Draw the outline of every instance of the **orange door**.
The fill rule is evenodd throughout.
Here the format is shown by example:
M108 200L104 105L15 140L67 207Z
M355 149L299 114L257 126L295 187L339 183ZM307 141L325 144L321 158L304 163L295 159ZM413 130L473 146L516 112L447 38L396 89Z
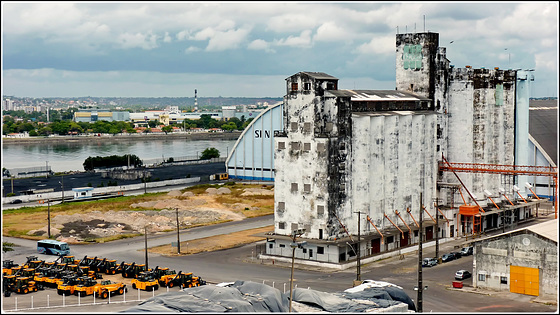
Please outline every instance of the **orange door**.
M539 295L539 268L534 268L515 266L511 265L510 268L510 292L535 296Z

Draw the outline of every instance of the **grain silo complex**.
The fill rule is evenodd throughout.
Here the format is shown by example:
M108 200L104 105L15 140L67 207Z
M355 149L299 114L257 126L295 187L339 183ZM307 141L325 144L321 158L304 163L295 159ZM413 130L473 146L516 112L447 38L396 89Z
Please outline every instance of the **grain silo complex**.
M423 241L476 234L535 217L537 208L545 199L532 198L531 185L524 184L540 169L528 167L526 172L512 166L529 165L529 90L532 78L531 71L517 70L455 68L446 57L446 49L439 46L439 34L429 33L396 34L396 90L338 90L338 78L323 72L300 72L286 78L286 94L282 104L257 117L244 133L228 158L227 168L231 177L265 179L264 169L271 171L275 187L274 233L267 235L266 255L272 257L291 257L294 231L298 231L298 239L307 241L307 246L295 250L296 258L313 262L339 264L355 259L358 253L363 259L386 253L394 253L419 242L419 230L422 225ZM554 164L537 176L556 177L557 170ZM262 176L246 175L260 169ZM270 141L261 135L270 134Z

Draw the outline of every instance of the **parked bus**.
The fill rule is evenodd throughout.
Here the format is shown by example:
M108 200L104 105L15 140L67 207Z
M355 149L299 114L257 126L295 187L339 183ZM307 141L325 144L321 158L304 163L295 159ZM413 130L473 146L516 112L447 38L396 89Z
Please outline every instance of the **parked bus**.
M70 250L69 246L66 242L62 242L54 240L46 239L47 240L42 240L37 242L37 249L39 253L43 254L62 255L68 255L70 254Z

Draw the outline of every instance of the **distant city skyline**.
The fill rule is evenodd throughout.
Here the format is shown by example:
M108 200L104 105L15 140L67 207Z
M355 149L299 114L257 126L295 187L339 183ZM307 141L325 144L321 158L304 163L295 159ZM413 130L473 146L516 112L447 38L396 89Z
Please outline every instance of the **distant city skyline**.
M24 2L2 1L2 95L21 97L193 97L196 88L200 97L281 97L286 94L284 79L300 71L325 72L339 79L339 89L360 89L391 90L395 88L395 34L409 32L435 32L440 34L440 47L446 47L447 57L455 67L533 69L534 80L530 97L558 97L558 2L503 2L491 3L469 2L342 2L249 2L172 2L168 3L144 2Z

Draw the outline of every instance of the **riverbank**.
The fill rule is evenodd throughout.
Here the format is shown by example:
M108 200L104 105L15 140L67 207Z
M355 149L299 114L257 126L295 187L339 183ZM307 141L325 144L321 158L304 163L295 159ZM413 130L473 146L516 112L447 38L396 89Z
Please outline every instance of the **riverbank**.
M197 140L237 140L241 134L241 131L235 131L231 132L176 132L167 134L163 133L116 134L118 135L102 134L93 134L69 136L30 137L16 138L2 137L2 141L3 145L33 143L79 142L100 141L135 141L158 140L174 139Z

